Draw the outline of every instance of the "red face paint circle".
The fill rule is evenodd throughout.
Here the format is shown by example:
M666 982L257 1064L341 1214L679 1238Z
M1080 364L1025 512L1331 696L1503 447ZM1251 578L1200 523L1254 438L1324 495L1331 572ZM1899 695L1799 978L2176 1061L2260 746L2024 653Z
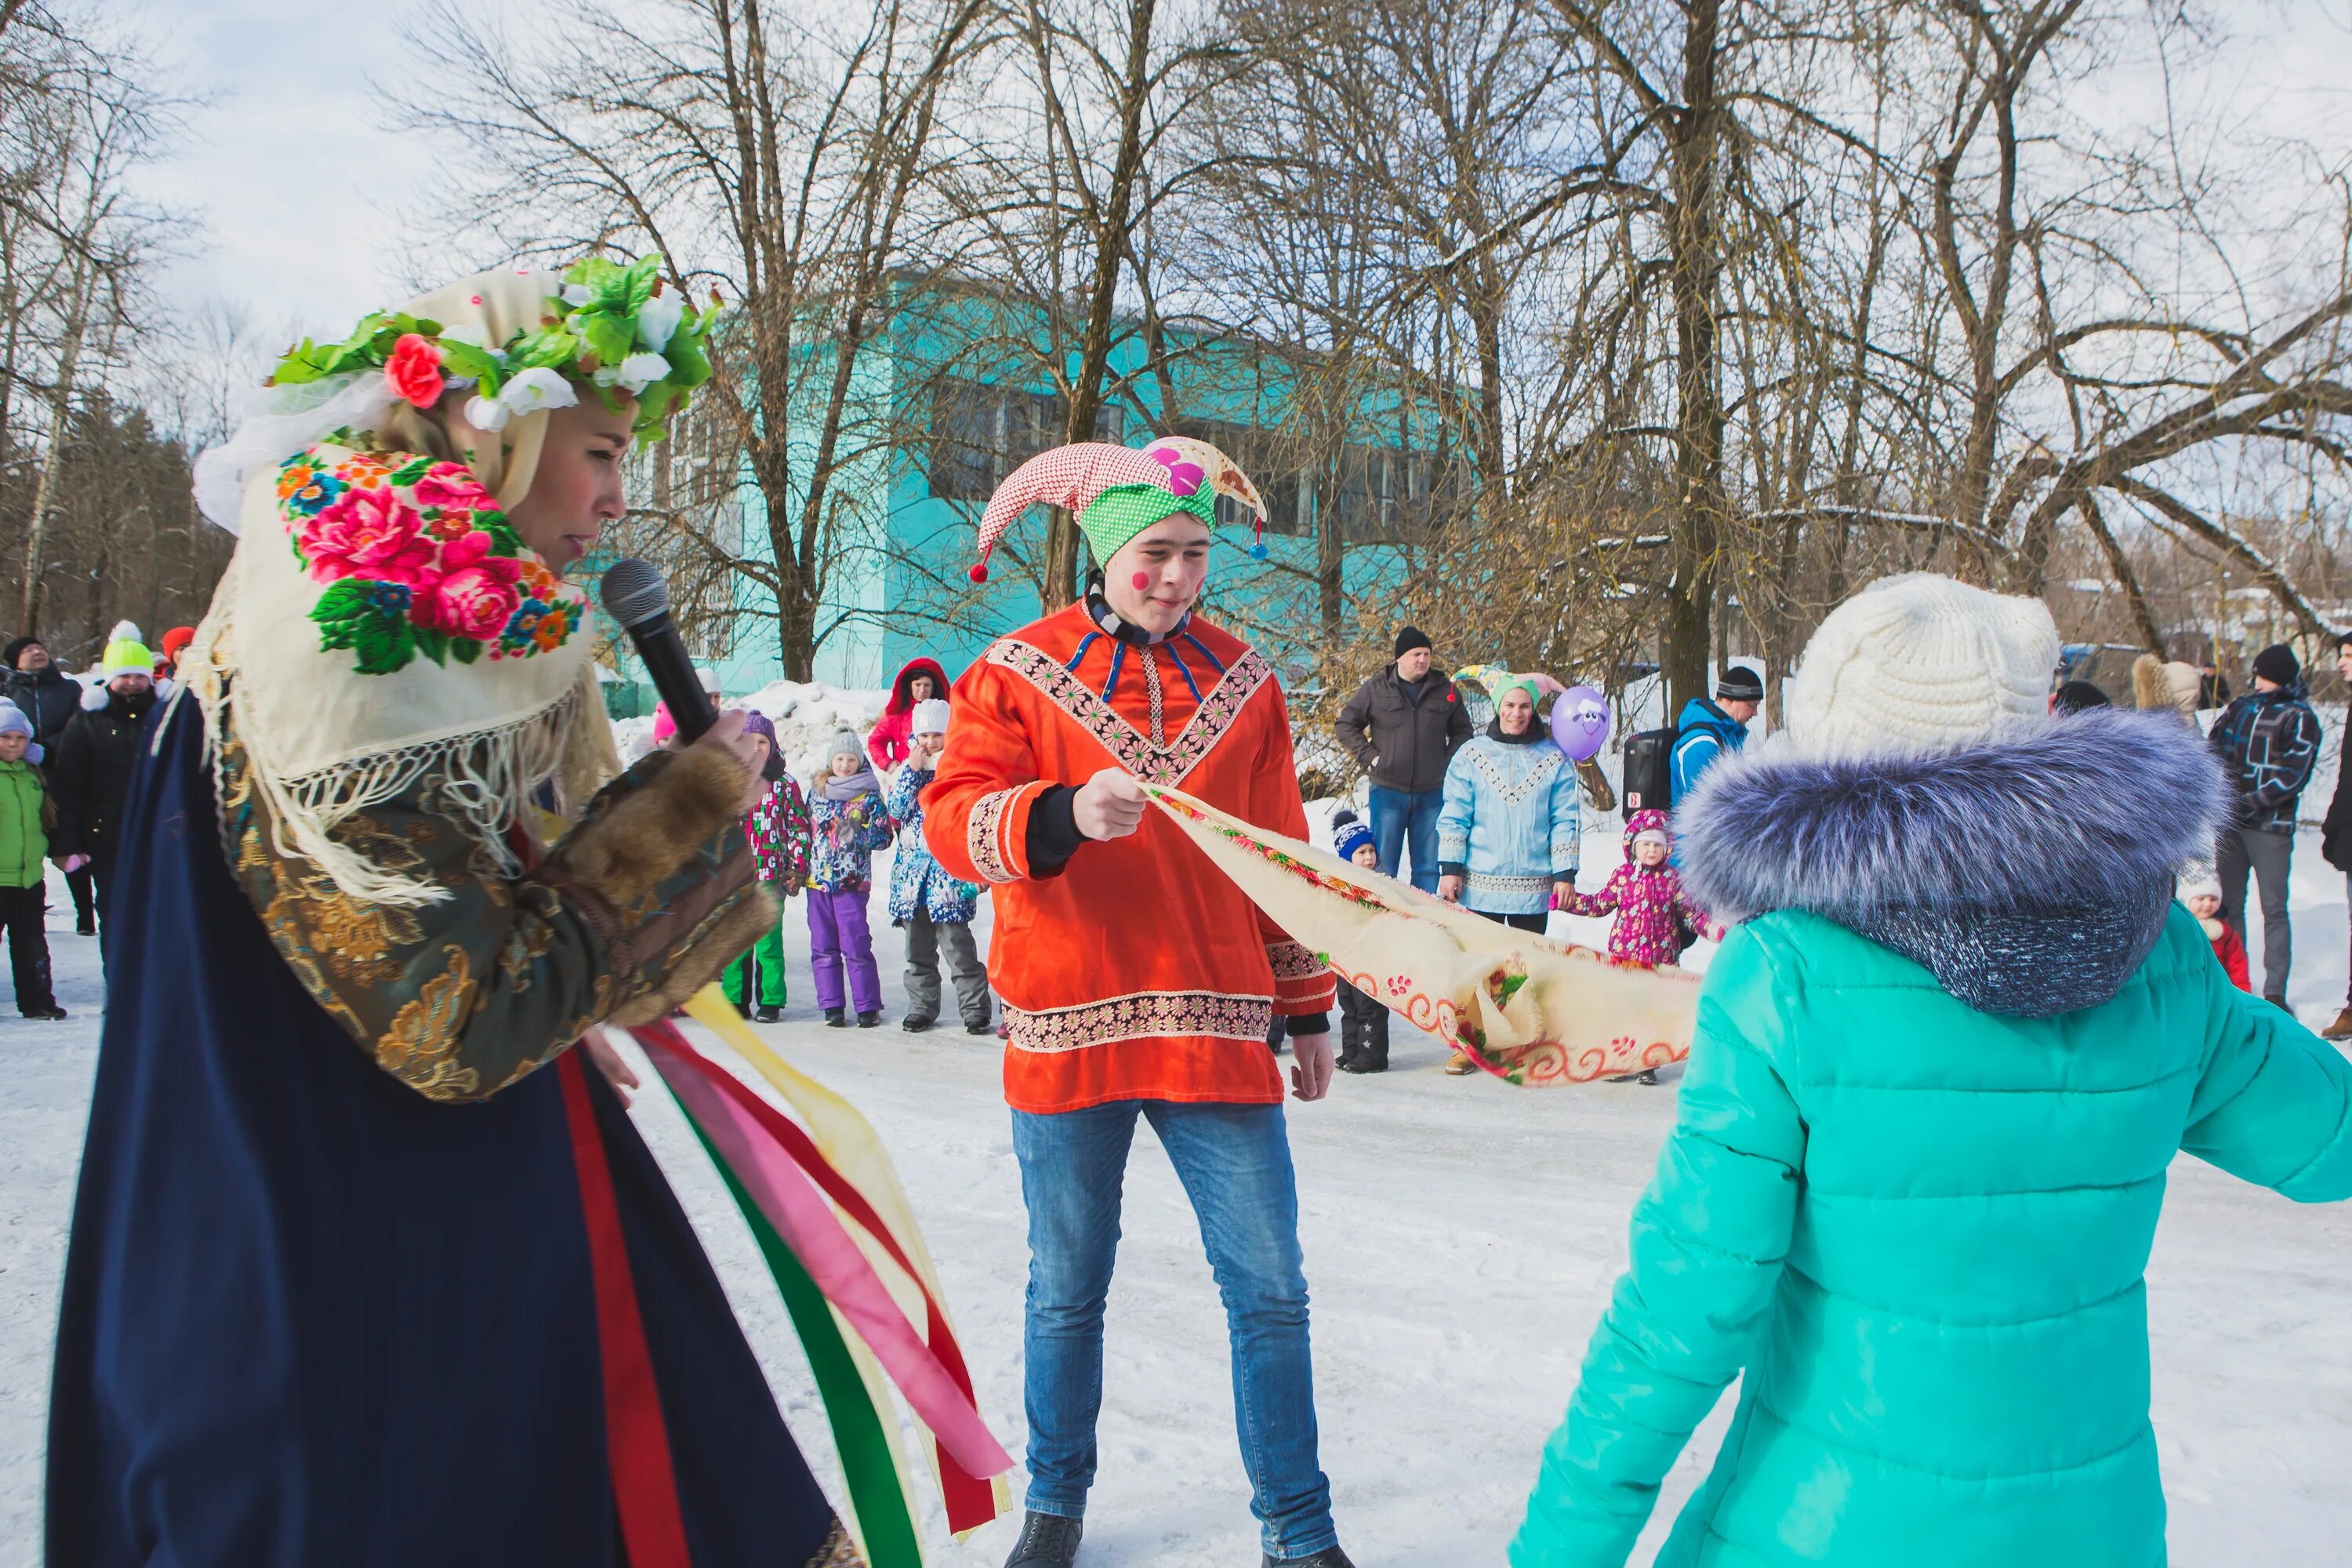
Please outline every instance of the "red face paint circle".
M1131 576L1131 585L1139 591L1146 589L1150 585L1152 579L1149 574L1141 571L1137 571Z

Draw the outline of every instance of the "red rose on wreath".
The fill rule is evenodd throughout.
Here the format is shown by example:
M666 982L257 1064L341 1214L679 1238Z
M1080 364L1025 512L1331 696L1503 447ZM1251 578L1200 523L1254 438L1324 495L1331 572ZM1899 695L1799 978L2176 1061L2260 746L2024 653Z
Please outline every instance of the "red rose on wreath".
M444 360L441 352L432 342L415 332L400 336L385 366L385 377L394 394L420 409L429 408L439 399L445 385L441 366Z
M352 489L302 526L300 540L312 580L324 583L352 576L418 588L431 579L435 546L424 534L421 515L387 489Z

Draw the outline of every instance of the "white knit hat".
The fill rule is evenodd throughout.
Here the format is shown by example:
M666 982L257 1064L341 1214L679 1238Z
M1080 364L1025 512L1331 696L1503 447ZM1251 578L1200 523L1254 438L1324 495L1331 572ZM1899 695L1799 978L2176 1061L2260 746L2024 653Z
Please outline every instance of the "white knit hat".
M2060 650L2055 624L2040 600L1995 595L1937 574L1892 575L1870 584L1831 612L1809 643L1786 700L1787 727L1793 740L1832 755L1948 752L2047 723L2047 695Z
M2199 897L2210 897L2219 900L2224 896L2217 874L2211 866L2200 863L2189 866L2181 870L2177 880L2177 896L2183 903Z
M911 732L917 735L946 733L949 725L950 705L945 700L930 699L915 703L912 710Z

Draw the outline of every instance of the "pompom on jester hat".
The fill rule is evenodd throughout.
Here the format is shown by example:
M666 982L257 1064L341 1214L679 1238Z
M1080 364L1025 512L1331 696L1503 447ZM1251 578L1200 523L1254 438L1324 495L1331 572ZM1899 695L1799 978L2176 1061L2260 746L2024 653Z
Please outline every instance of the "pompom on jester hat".
M1140 449L1097 442L1073 443L1037 454L1014 469L996 489L984 510L978 531L978 561L967 574L974 584L988 581L987 559L1007 529L1034 505L1058 506L1074 513L1097 564L1106 566L1117 551L1152 525L1178 512L1189 514L1213 529L1215 498L1229 497L1253 513L1252 558L1266 558L1263 534L1266 513L1258 490L1238 466L1211 444L1192 437L1163 436Z

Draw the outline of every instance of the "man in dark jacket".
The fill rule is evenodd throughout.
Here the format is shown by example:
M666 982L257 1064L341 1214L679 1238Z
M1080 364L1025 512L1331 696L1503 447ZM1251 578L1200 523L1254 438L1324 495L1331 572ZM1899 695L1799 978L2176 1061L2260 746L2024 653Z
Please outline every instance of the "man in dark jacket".
M2352 767L2345 767L2340 760L2336 788L2323 824L2322 853L2331 867L2347 873L2347 899L2352 899ZM2347 994L2347 1004L2334 1023L2323 1031L2324 1037L2336 1040L2352 1038L2352 994ZM2338 668L2347 683L2352 683L2352 633L2338 637Z
M2263 913L2263 995L2284 1007L2293 949L2288 908L2289 882L2297 804L2318 756L2322 727L2305 697L2299 662L2290 648L2274 644L2255 656L2252 668L2254 689L2234 700L2220 716L2208 737L2239 797L2236 821L2220 834L2215 858L2224 897L2223 918L2243 939L2250 935L2244 908L2249 869L2258 883Z
M64 731L79 710L84 688L58 668L46 646L36 637L21 635L0 647L0 692L27 715L35 727L35 740L44 752L43 773L54 795L56 756ZM93 874L86 864L66 877L76 910L78 931L83 935L95 935L96 924Z
M138 645L119 641L109 644L104 686L90 689L59 742L51 776L59 822L56 851L69 863L78 857L95 873L98 914L104 921L121 816L138 754L140 731L155 700L152 655Z
M1447 765L1454 750L1472 736L1473 725L1450 678L1434 668L1432 643L1419 629L1408 625L1398 632L1394 645L1395 662L1366 680L1342 709L1336 723L1339 741L1370 775L1370 816L1383 874L1398 876L1405 849L1410 848L1412 885L1434 893L1438 879L1436 826Z

